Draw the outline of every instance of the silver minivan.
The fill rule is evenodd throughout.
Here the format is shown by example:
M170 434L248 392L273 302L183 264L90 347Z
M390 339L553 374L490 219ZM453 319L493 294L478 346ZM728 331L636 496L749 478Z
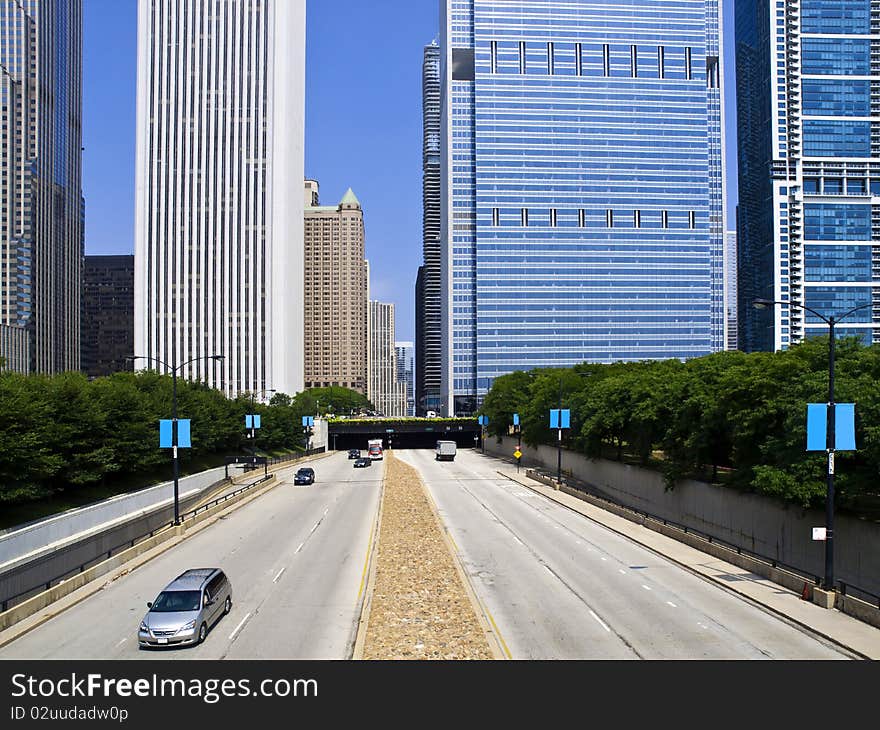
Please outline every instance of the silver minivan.
M231 582L220 568L200 568L187 570L168 584L154 601L146 603L149 610L141 622L138 633L139 647L151 647L198 644L204 641L208 631L220 618L232 609Z

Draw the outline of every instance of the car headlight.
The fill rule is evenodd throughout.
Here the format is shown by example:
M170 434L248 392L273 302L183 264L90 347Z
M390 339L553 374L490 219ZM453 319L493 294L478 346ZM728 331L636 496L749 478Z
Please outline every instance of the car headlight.
M183 631L190 630L195 628L196 621L195 620L191 620L180 629L179 631Z
M150 633L149 628L146 624L145 622L141 622L140 626L139 628L140 632L146 633Z

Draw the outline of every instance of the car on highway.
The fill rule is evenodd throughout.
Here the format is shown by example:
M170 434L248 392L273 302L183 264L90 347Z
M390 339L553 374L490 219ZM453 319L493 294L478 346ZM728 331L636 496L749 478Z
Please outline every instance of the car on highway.
M373 461L369 458L360 457L355 460L353 464L354 468L359 468L370 467Z
M355 459L360 458L361 454L359 449L350 449L348 452L348 458L351 459Z
M218 568L198 568L188 570L180 574L163 589L154 601L147 603L148 611L142 620L138 632L138 648L191 645L203 642L210 628L232 609L232 585L224 572Z
M315 473L313 468L309 467L300 467L297 471L294 477L294 484L300 485L301 484L313 484L315 481Z

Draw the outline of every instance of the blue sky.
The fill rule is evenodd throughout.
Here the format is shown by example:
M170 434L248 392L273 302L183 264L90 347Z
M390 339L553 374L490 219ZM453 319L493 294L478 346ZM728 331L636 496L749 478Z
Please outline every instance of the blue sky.
M371 266L371 298L395 303L398 340L414 340L414 282L421 259L421 63L423 46L438 35L439 0L307 0L305 175L319 181L322 204L335 204L351 186L365 210L366 254ZM133 253L137 0L83 0L84 30L83 188L86 201L86 254ZM734 75L733 60L733 1L725 6L725 68L727 129L728 227L733 229L736 198Z

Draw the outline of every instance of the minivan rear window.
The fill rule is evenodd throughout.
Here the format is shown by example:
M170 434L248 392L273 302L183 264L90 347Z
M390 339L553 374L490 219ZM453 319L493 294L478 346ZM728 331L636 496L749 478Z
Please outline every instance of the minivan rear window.
M158 597L150 609L153 612L197 611L200 607L201 595L201 591L163 591Z

